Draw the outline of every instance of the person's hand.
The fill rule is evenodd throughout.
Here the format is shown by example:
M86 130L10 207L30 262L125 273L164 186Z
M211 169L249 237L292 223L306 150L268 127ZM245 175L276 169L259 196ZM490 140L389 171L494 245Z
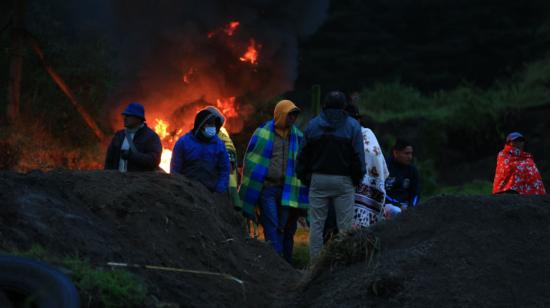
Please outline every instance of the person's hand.
M131 155L131 151L129 150L122 150L120 155L121 159L126 160L128 160Z

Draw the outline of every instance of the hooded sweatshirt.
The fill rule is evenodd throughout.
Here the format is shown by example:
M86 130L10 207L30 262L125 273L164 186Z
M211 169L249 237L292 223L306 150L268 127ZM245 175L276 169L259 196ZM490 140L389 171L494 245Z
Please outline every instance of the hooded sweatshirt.
M293 102L289 100L283 100L276 104L274 111L274 125L275 133L273 141L273 145L272 154L268 171L265 181L265 186L283 186L286 171L288 156L289 139L290 127L286 127L287 116L290 112L299 110Z
M311 174L316 173L320 174L350 176L355 185L359 185L366 172L363 138L361 128L358 121L349 116L344 110L330 108L322 111L320 115L311 120L306 129L304 135L304 141L298 159L297 170L298 176L305 184L310 182Z
M174 146L170 169L172 174L182 174L190 179L200 182L212 191L222 193L227 191L229 180L230 167L229 158L224 142L217 136L208 139L201 131L207 121L213 117L218 119L216 115L209 110L203 109L196 116L193 130L181 137ZM221 128L221 121L217 120L216 126L218 130Z

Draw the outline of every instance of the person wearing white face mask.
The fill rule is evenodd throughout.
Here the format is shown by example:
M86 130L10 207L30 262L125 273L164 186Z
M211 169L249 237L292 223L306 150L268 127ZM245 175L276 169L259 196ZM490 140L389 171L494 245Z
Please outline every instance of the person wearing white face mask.
M192 180L198 181L208 188L211 192L226 193L227 191L229 182L230 166L229 156L224 143L217 135L221 127L221 120L210 109L203 109L197 113L195 118L194 127L190 132L179 138L174 147L170 167L171 174L181 174Z

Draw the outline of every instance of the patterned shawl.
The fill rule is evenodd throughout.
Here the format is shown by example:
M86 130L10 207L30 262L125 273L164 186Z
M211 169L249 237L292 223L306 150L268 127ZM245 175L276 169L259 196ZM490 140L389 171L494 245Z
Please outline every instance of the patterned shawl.
M272 119L260 126L254 133L249 143L244 159L242 182L239 191L243 206L243 212L250 217L255 217L255 208L259 199L263 188L264 180L268 172L272 155L274 134L274 123ZM308 188L304 187L296 175L295 168L297 155L303 138L302 132L295 126L293 126L290 135L287 166L282 196L281 205L297 208L308 209Z
M514 191L520 194L546 194L543 182L531 154L520 150L509 145L506 145L504 149L498 155L496 171L493 186L493 194L510 191Z
M370 129L362 127L362 131L365 156L366 168L367 172L357 190L355 196L355 203L357 204L366 206L374 210L379 211L382 209L386 197L385 182L389 174L385 159L376 137Z

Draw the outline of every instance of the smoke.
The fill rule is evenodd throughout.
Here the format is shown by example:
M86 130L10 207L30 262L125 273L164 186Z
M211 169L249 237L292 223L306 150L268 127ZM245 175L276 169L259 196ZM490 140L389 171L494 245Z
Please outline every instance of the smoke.
M122 106L132 100L143 102L149 114L170 116L183 107L197 101L214 104L218 98L237 97L237 110L245 116L250 113L251 107L293 88L297 73L299 39L311 34L320 26L326 16L330 0L257 0L253 1L193 0L113 0L108 2L109 14L114 20L115 35L122 64L121 69L122 82L118 93L113 99ZM258 57L256 64L240 61L254 39ZM239 25L231 35L222 30L233 21L238 21Z

